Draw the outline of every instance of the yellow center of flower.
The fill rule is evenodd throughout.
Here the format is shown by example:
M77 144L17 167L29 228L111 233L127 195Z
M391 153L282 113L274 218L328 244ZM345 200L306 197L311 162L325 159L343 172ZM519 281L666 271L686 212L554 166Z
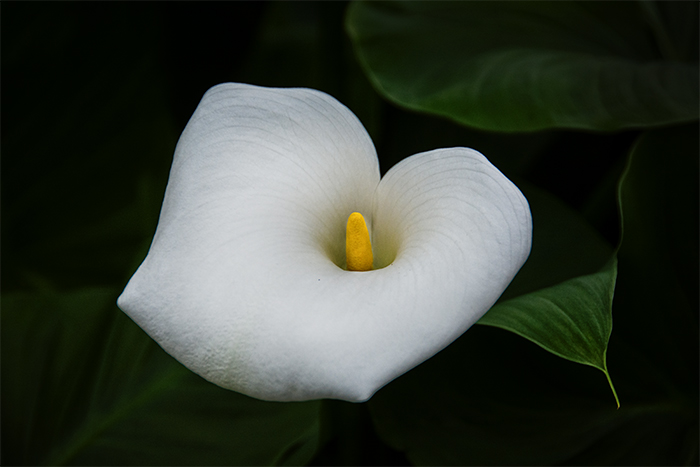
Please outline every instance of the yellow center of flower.
M367 271L372 268L373 258L372 247L367 227L363 216L357 212L353 212L348 219L346 231L346 251L347 269L351 271Z

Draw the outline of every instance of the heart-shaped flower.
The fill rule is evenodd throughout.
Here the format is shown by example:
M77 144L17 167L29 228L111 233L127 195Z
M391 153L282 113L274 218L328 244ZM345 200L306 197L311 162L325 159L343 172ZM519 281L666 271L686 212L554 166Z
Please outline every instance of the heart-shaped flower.
M531 217L527 201L516 187L481 154L468 148L439 149L411 156L395 166L381 180L375 148L362 125L348 109L327 94L307 89L273 89L241 84L222 84L208 90L178 141L158 225L149 253L119 298L118 305L171 355L210 382L260 399L283 401L329 398L364 402L385 384L439 352L473 325L495 302L528 257L531 245ZM374 258L371 271L349 271L346 262L346 226L351 213L361 213L366 222ZM361 217L350 222L358 232L362 230Z

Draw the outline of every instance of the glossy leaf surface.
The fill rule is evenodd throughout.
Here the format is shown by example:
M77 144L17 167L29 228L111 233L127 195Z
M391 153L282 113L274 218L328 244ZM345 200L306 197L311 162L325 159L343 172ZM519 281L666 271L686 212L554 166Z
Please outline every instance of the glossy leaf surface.
M438 114L477 128L501 131L530 131L547 128L574 128L594 130L613 130L632 127L648 127L698 119L698 79L697 48L687 47L693 36L682 35L674 41L667 38L667 25L651 10L635 2L364 2L352 4L346 23L359 57L377 90L388 99L406 108ZM697 18L697 3L672 7Z
M515 333L539 345L550 352L563 358L579 363L592 366L604 372L610 383L611 389L615 392L607 369L606 358L608 343L612 329L612 305L617 273L617 262L613 261L600 272L571 279L558 285L544 289L497 304L479 321L480 324L498 327Z

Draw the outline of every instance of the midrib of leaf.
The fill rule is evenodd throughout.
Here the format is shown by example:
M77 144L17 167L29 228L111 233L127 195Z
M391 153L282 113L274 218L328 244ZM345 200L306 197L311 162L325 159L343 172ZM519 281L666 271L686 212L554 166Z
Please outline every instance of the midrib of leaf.
M112 411L99 419L88 420L83 426L72 438L63 449L49 457L45 465L66 465L79 453L109 428L141 406L159 394L171 387L174 382L186 374L180 366L174 366L155 381L142 390L139 394L132 398L116 404Z
M617 409L620 409L620 401L613 384L611 377L607 368L607 345L603 354L603 368L599 368L605 375L610 388L616 401Z

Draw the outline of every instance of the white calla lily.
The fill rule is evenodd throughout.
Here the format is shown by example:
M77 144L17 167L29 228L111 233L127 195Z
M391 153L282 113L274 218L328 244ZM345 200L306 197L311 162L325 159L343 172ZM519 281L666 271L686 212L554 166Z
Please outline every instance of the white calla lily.
M495 302L528 257L531 244L531 217L527 201L516 187L478 152L464 148L441 149L415 155L394 166L381 180L375 149L363 126L349 110L327 94L307 89L273 89L241 84L221 84L207 91L178 142L158 226L149 253L119 298L118 305L170 354L196 373L216 384L263 400L290 401L330 398L364 402L385 384L439 352L473 325ZM345 229L350 213L360 212L366 220L374 252L374 269L364 273L345 269Z

